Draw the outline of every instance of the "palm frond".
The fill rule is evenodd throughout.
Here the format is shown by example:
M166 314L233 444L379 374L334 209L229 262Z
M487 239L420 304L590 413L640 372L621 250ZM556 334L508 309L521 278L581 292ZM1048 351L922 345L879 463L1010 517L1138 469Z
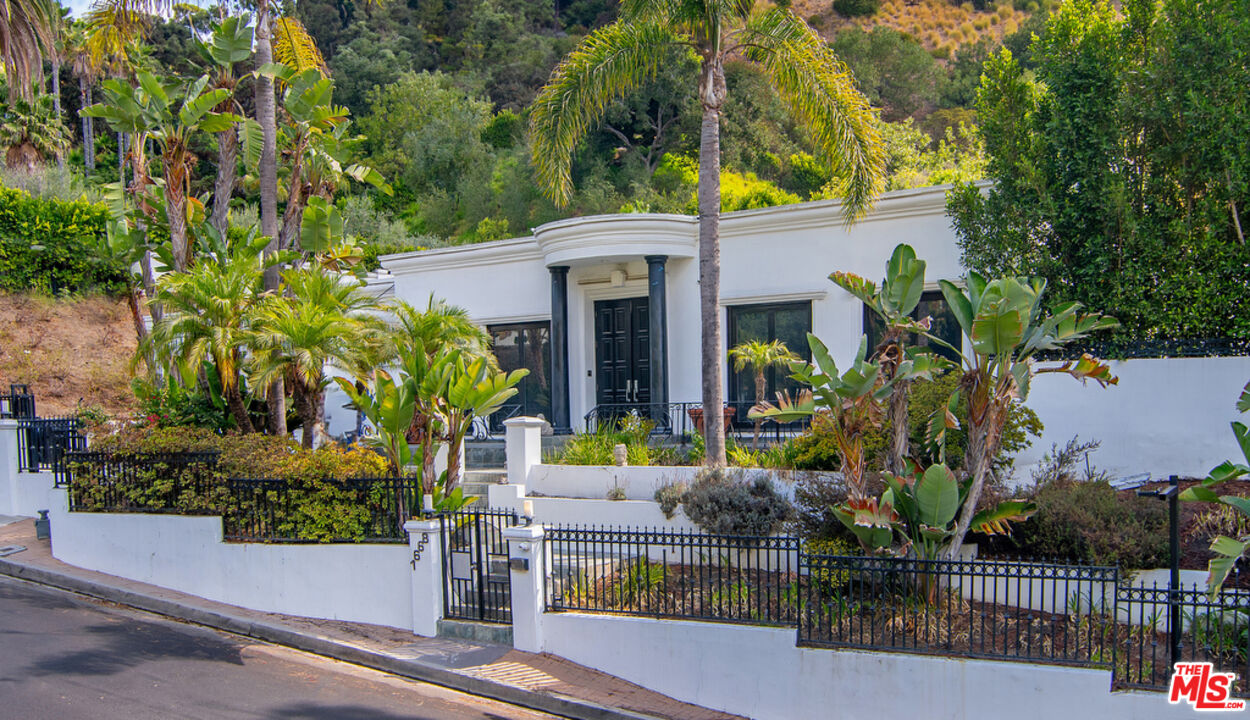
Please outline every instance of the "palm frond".
M299 20L293 17L278 17L273 22L273 56L275 61L286 65L298 72L313 69L319 70L324 75L329 76L329 71L325 61L311 36Z
M664 56L663 46L679 40L672 29L663 23L649 20L634 22L616 22L592 33L555 69L549 82L540 92L532 107L530 131L533 161L542 190L560 206L566 204L572 193L571 159L576 146L590 128L602 115L607 105L654 77Z
M746 56L762 68L793 113L811 133L821 157L844 181L844 218L849 223L863 216L885 186L885 151L877 121L866 98L856 89L851 73L813 29L790 10L776 8L751 16L738 39L746 48Z

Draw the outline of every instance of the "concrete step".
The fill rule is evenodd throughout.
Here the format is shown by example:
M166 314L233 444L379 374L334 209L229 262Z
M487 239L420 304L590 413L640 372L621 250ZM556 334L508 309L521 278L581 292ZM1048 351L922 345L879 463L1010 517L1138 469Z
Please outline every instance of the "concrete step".
M437 634L439 638L459 639L507 646L511 646L513 642L513 633L511 625L448 619L444 618L438 621Z

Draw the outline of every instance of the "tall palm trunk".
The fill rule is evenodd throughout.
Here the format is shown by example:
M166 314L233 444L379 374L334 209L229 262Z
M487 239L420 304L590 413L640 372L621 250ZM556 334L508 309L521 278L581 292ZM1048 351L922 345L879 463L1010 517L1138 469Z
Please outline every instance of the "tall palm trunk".
M763 370L758 370L755 376L755 397L757 405L764 403L766 393L766 377ZM757 418L754 423L753 436L753 442L752 451L758 451L759 440L762 423L762 419Z
M255 91L256 117L262 129L262 146L259 164L261 209L261 232L270 239L265 253L274 255L279 249L279 221L277 213L277 168L276 149L277 139L275 93L272 78L263 75L257 78ZM255 63L258 68L272 63L271 24L268 0L260 0L255 35ZM285 387L282 380L278 379L271 384L266 392L270 433L276 435L286 435ZM280 268L275 264L264 271L264 284L267 291L276 292L280 284Z
M80 115L83 136L84 164L88 175L95 170L95 156L94 141L93 118L84 115ZM81 107L86 108L92 104L91 84L86 77L79 77L79 84Z
M888 470L897 476L906 473L907 457L909 450L909 403L910 381L901 380L894 383L887 412L888 421L891 426L891 447L887 458Z
M60 77L61 63L59 58L54 57L52 61L52 92L55 116L58 124L62 124L62 113L61 94ZM64 154L59 149L57 152L57 163L59 168L64 169Z
M699 272L701 315L702 364L702 397L706 455L705 462L710 466L723 467L726 463L723 404L723 367L719 293L720 255L719 248L720 166L719 118L726 92L722 61L716 53L704 57L699 91L703 110L701 133L698 192L699 234Z
M974 391L974 399L969 409L968 440L965 461L971 480L964 503L959 516L955 531L947 551L951 559L957 558L973 517L977 511L977 506L986 481L990 476L993 460L996 456L1000 445L1002 426L1009 400L1002 400L991 392L983 407L978 409Z
M224 238L227 233L229 224L229 205L236 181L237 172L238 140L234 127L218 134L218 160L217 165L218 173L214 186L213 206L211 224Z

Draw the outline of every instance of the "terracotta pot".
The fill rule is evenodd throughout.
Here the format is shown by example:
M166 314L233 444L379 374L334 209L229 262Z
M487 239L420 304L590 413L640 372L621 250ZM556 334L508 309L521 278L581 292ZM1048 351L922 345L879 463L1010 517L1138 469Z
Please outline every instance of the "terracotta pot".
M686 410L689 416L694 425L696 431L700 433L704 432L703 423L703 407L696 407ZM727 429L731 428L731 424L736 414L736 409L727 406L723 408L723 428Z

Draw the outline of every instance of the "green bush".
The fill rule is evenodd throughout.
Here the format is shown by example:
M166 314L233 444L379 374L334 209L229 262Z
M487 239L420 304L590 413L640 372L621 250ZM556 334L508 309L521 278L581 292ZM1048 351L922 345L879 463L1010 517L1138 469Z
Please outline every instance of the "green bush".
M602 422L595 433L575 433L553 459L554 464L579 465L615 465L614 447L618 444L626 444L628 464L632 466L644 466L652 464L652 450L647 443L655 423L636 415L628 415L609 422ZM656 456L667 458L673 453L660 451Z
M873 15L878 11L880 4L880 0L834 0L833 5L834 10L844 17L852 17L869 16Z
M748 482L738 474L732 475L722 468L716 467L701 471L683 497L684 511L688 518L707 533L748 536L767 536L777 532L793 513L793 506L779 494L768 477L761 475Z
M36 290L54 294L95 289L116 293L124 287L124 269L101 259L96 247L104 236L108 212L104 205L36 198L21 190L0 187L0 290L13 291Z
M922 381L913 385L910 393L908 414L911 445L914 451L925 451L925 438L929 420L947 401L957 387L961 377L960 373L951 371L946 373L931 381ZM1010 468L1013 456L1031 445L1030 437L1040 437L1044 427L1034 410L1014 402L1010 407L1002 435L999 454L995 462L996 469L1001 474ZM967 418L966 406L961 402L954 412L961 427L946 430L946 464L952 468L962 468L967 444L966 426ZM929 457L930 461L937 462L937 458Z
M1023 556L1101 565L1118 565L1123 568L1139 569L1165 566L1168 560L1166 505L1154 499L1119 493L1105 481L1079 482L1065 479L1047 484L1038 489L1032 498L1039 508L1033 517L1014 525L1012 543Z

